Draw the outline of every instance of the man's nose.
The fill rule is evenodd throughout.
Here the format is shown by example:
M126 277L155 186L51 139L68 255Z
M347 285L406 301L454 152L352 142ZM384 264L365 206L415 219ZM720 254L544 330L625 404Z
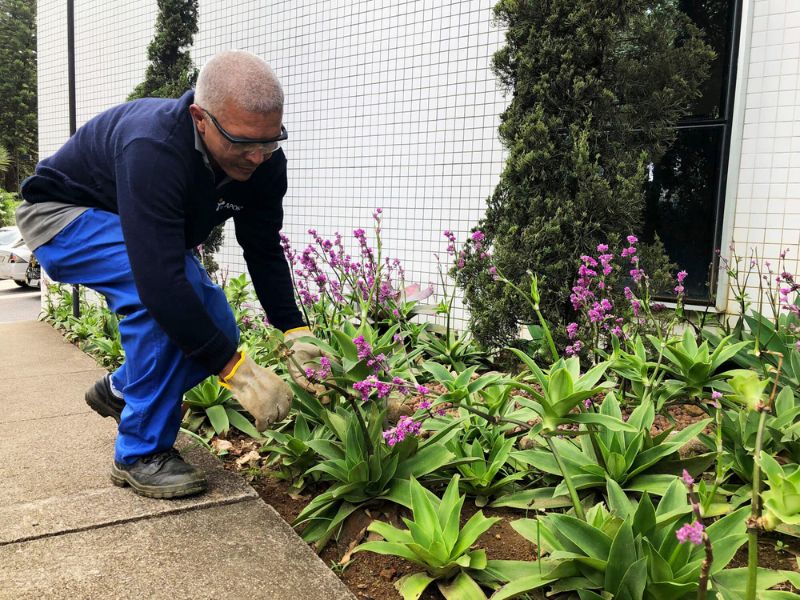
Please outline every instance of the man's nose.
M262 163L270 158L272 153L262 150L255 150L248 153L247 158L248 162L252 164L257 165Z

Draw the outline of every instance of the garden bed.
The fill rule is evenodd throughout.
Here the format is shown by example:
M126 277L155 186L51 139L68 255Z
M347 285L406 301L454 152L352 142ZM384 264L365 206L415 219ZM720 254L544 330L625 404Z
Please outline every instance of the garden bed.
M357 545L372 538L366 528L374 518L402 527L401 517L411 517L409 510L391 503L383 502L358 511L347 520L338 537L331 540L319 556L340 578L357 598L367 600L402 600L393 583L404 575L419 571L420 567L398 557L380 555L369 552L351 553ZM273 470L260 466L254 455L250 461L240 460L258 447L256 442L247 438L233 436L230 452L223 457L225 467L244 476L263 500L274 508L287 523L292 523L319 490L310 485L303 494L297 495L289 482L276 478ZM498 517L502 519L481 536L476 547L484 548L489 559L536 561L537 557L536 548L511 528L510 522L527 516L524 510L484 507L483 512L486 517ZM764 568L799 571L800 544L797 539L779 534L762 534L759 541L759 565ZM700 419L702 411L693 407L675 407L669 411L682 428ZM730 564L730 568L747 566L747 547L743 546ZM462 526L478 509L469 499L464 506L461 519ZM439 600L443 598L433 585L421 596L421 600ZM787 584L776 589L797 591Z
M378 518L398 525L401 517L410 517L410 511L389 503L383 503L357 512L347 521L338 538L330 542L319 556L340 578L357 598L368 600L402 600L393 583L404 575L418 571L420 567L400 558L365 552L350 554L354 547L368 538L366 528L372 519ZM536 548L512 529L509 522L526 516L524 511L511 509L483 507L486 517L499 517L503 519L479 538L478 546L485 549L489 559L536 561ZM296 497L289 483L273 477L269 469L257 470L249 469L244 474L262 499L273 507L288 523L292 522L313 497L312 490ZM798 571L797 558L800 554L800 543L791 537L776 535L762 535L759 544L759 565L766 568ZM729 567L733 568L747 566L747 547L743 545ZM461 521L463 525L478 509L469 500L464 506ZM442 600L442 595L432 586L421 596L421 600ZM235 463L235 455L225 462L227 469L242 470ZM779 588L795 591L789 586Z

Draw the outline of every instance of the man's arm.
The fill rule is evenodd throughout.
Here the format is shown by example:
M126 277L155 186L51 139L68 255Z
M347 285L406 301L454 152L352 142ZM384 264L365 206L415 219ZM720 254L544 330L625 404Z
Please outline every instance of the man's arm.
M287 188L286 160L282 153L273 155L268 175L252 183L259 186L259 198L254 198L242 212L234 216L234 221L237 240L242 248L249 272L257 295L272 325L283 331L305 326L305 322L296 304L289 266L281 248L279 235L283 219L282 200Z
M186 191L186 166L174 150L161 143L145 140L135 140L126 146L117 158L116 177L118 206L123 233L134 279L142 303L171 339L189 357L197 360L213 374L223 371L236 352L235 340L229 339L214 323L186 277L185 264L184 202Z

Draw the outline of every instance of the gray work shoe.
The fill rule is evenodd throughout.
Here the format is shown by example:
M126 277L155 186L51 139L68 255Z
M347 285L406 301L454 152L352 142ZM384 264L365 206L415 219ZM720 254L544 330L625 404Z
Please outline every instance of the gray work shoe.
M185 462L178 451L174 448L163 452L140 458L130 466L114 461L111 470L111 480L114 485L121 487L128 485L138 494L148 497L161 499L182 497L197 494L207 490L207 481L204 475L195 467Z
M122 411L125 405L124 400L114 395L111 388L109 373L96 382L85 394L85 398L86 402L92 409L103 417L112 417L119 424Z

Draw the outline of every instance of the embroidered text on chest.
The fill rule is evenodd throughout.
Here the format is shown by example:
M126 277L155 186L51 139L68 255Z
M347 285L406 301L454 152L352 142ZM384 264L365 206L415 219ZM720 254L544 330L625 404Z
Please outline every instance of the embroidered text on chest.
M219 210L227 209L235 211L239 211L243 209L243 206L225 201L224 198L220 198L217 203L216 212L221 211Z

